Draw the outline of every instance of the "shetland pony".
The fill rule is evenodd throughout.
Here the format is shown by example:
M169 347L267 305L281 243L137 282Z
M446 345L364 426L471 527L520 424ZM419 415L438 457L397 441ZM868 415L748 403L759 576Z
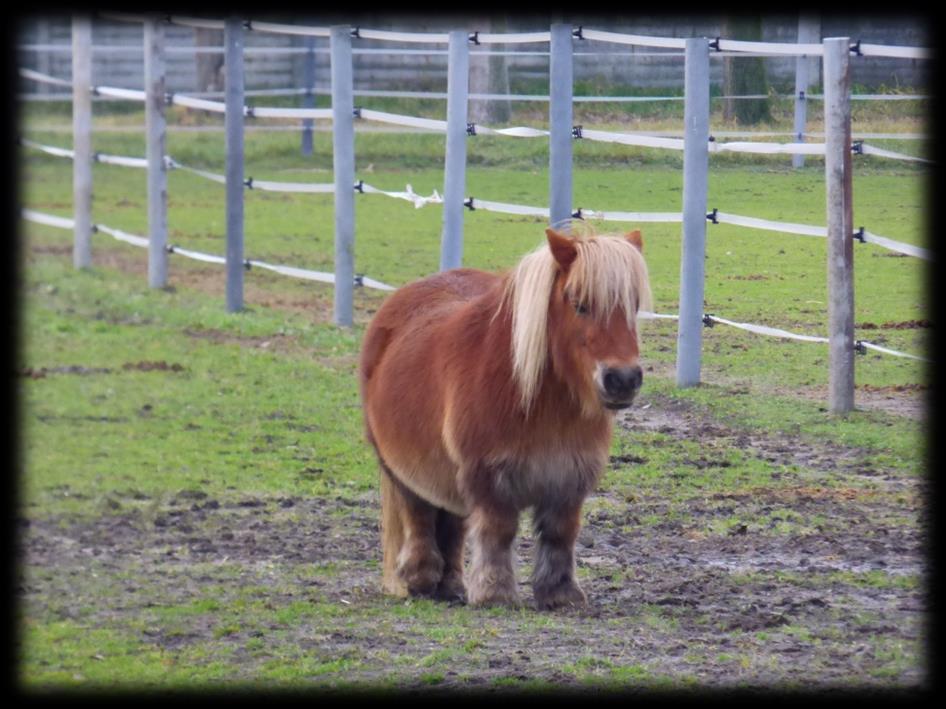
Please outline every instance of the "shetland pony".
M650 290L639 230L624 236L569 235L547 228L547 242L503 276L472 269L454 269L413 282L392 294L374 316L365 334L359 370L367 437L377 452L381 469L383 590L391 594L466 600L472 605L519 604L512 547L521 510L532 507L536 547L532 583L536 607L544 610L587 600L576 579L574 546L580 527L581 506L607 463L615 411L630 405L642 382L635 317L640 308L650 308ZM470 565L463 574L465 536L471 539Z

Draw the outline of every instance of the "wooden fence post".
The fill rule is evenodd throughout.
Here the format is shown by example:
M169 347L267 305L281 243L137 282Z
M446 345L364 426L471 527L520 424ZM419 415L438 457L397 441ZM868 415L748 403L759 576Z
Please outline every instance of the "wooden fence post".
M824 76L825 168L827 215L827 257L829 356L829 412L844 415L854 409L854 304L853 271L852 158L850 95L850 38L825 38L823 60Z

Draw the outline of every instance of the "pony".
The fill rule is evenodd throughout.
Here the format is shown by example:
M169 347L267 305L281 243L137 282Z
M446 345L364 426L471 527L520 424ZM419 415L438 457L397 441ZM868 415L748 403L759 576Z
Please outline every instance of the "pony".
M531 508L536 543L532 586L537 609L586 604L587 599L576 578L575 543L580 529L582 504L597 482L607 462L616 411L630 406L642 383L637 328L637 310L650 307L650 287L639 230L625 235L572 234L549 227L543 244L502 275L463 267L445 271L402 286L385 300L366 329L358 368L366 436L378 455L380 473L383 591L396 596L417 596L465 602L475 606L520 605L513 548L521 511ZM470 538L470 563L464 574L465 543Z

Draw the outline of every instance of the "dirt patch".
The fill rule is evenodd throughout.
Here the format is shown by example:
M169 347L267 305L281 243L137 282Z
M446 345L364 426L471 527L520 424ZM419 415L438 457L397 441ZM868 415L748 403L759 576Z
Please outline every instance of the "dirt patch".
M801 446L789 436L749 433L703 418L681 403L653 398L628 411L620 425L695 440L730 439L763 461L796 466L798 472L775 485L703 494L685 500L685 515L675 514L664 497L600 492L588 499L578 550L579 573L590 600L588 607L551 613L472 611L454 605L412 616L411 603L380 594L378 496L321 498L295 496L215 498L197 489L156 500L135 491L111 494L100 504L108 512L92 519L19 519L21 554L25 562L19 594L32 617L80 618L90 627L119 627L168 653L211 642L233 654L235 680L252 680L258 666L290 645L311 656L351 660L343 679L363 687L393 676L400 687L477 689L540 680L565 688L625 668L627 687L658 680L672 686L848 688L853 687L918 687L928 680L922 656L925 640L925 517L922 482L875 469L864 452L832 444ZM249 597L275 612L300 603L321 611L286 622L256 618L243 609ZM518 543L520 593L527 604L533 598L528 581L534 543L525 518ZM159 610L209 600L219 608L176 624ZM644 459L629 454L612 458L613 467L635 466ZM842 474L847 482L836 486L818 477Z

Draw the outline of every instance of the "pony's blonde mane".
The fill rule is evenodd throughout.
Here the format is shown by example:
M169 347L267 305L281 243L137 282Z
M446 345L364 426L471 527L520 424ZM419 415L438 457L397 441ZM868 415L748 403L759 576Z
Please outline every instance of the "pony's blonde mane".
M607 319L615 308L621 307L626 315L628 327L635 327L638 309L651 309L651 296L647 268L641 252L623 236L580 234L574 236L577 256L570 267L565 286L566 293L572 298L586 305L596 318ZM559 267L548 245L544 243L539 248L525 256L507 278L502 304L512 310L512 355L514 376L519 385L522 406L528 413L538 391L548 356L548 321L550 298Z

